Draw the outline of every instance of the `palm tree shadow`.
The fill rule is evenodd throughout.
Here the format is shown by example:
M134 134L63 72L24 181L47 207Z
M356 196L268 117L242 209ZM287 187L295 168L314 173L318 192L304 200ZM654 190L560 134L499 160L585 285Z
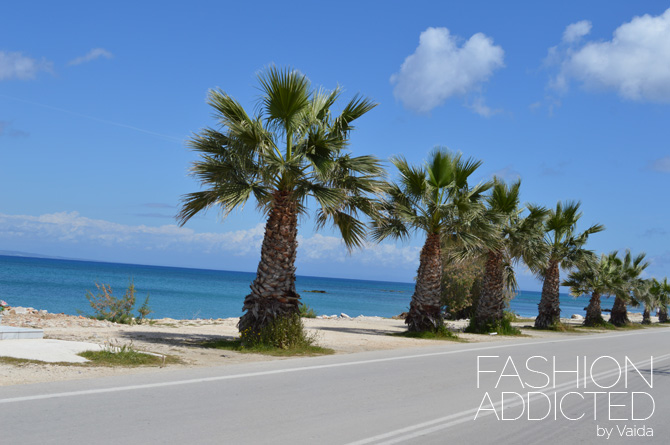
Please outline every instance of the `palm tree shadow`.
M369 328L361 328L339 327L318 327L317 330L322 331L331 331L347 333L351 334L374 335L387 335L397 333L399 332L397 330L383 329L375 328L377 329Z
M120 336L128 340L156 344L161 344L169 346L190 347L204 348L203 343L213 341L219 341L223 340L228 341L236 340L236 336L221 335L182 333L155 332L145 331L134 331L130 332L126 331L120 333Z

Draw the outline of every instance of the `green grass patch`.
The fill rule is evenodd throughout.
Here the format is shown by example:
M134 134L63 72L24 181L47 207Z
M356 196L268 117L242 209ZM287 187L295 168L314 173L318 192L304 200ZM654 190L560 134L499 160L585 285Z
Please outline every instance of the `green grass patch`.
M466 327L465 332L469 333L489 335L492 333L496 333L497 335L510 336L520 336L524 335L519 328L512 326L512 322L518 319L513 312L505 312L502 319L496 322L492 322L476 325L474 318L471 318L468 326Z
M579 332L577 328L579 327L571 324L570 324L559 322L544 328L538 328L533 326L533 329L538 330L546 330L560 332Z
M410 338L420 339L437 340L454 341L461 342L466 342L468 341L459 337L454 333L449 330L443 325L437 332L432 331L414 332L409 331L387 334L392 336Z
M0 364L3 364L15 366L24 366L32 364L39 365L46 365L73 366L79 366L84 365L79 363L63 362L47 362L36 360L27 359L10 357L4 356L0 356Z
M617 327L607 322L604 322L604 323L591 326L582 325L578 326L576 326L577 329L582 330L617 330Z
M176 364L182 362L174 356L161 356L139 352L128 346L123 346L118 348L108 348L98 351L85 351L77 355L89 360L91 364L97 366L120 367L157 366L163 366L167 364Z
M258 344L250 346L244 346L241 340L237 339L235 340L214 340L201 343L200 346L207 348L211 348L238 352L243 353L253 353L274 356L310 356L334 354L334 350L329 348L325 348L312 344L299 346L295 346L290 348L280 348L268 345Z
M612 324L610 325L613 326L618 330L633 330L644 329L645 327L650 325L643 325L640 323L638 323L629 322L621 326L617 326Z

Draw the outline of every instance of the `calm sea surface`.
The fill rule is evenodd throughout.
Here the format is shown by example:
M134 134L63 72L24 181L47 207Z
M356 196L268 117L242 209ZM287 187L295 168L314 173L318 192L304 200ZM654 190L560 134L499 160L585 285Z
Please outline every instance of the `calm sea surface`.
M240 316L243 299L249 292L249 286L256 274L250 273L82 261L0 256L0 298L10 305L45 309L51 313L90 314L91 310L85 295L87 290L96 292L95 282L111 285L117 298L122 296L130 280L134 281L137 291L138 306L149 293L153 319L167 317L179 319L204 318L223 318ZM304 302L321 314L331 315L345 313L353 317L360 315L390 317L407 310L414 287L413 283L385 282L297 276L296 287ZM536 316L540 292L521 291L511 302L511 310L522 316ZM588 297L575 298L561 294L562 317L568 317L574 314L584 315ZM614 300L605 298L602 303L603 308L610 308ZM312 290L326 291L322 293L307 292Z

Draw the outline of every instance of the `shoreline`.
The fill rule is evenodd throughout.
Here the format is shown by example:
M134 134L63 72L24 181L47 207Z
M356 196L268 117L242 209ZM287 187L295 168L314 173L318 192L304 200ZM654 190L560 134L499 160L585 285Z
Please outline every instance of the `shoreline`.
M14 308L24 313L4 313L3 325L44 329L45 339L51 339L112 345L131 345L135 350L179 357L183 363L160 368L152 367L124 368L100 367L87 367L39 362L22 362L15 364L0 362L0 386L80 379L135 373L160 372L164 370L200 367L226 366L257 361L282 360L289 358L205 348L201 346L201 342L213 340L231 340L238 337L237 323L239 318L214 319L193 319L179 320L167 318L154 320L140 325L125 325L78 316L55 314L28 308ZM405 331L404 319L360 316L353 318L304 318L303 322L307 331L316 335L319 346L333 349L337 355L369 351L423 347L454 344L448 341L417 339L388 335ZM508 341L522 341L534 338L549 338L617 331L599 330L567 332L524 330L522 337L462 333L462 329L467 325L467 320L447 321L448 328L457 332L460 339L474 343ZM529 317L513 324L521 328L532 325ZM641 321L641 315L629 313L632 323ZM577 327L583 320L561 319Z

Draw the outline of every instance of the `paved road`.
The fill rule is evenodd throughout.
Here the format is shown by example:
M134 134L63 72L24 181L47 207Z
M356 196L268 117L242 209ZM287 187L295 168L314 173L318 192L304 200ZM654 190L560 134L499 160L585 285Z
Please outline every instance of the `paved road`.
M443 344L428 348L287 360L214 368L185 370L57 383L0 387L0 444L162 444L166 443L259 444L355 444L408 443L416 444L469 443L625 443L634 442L666 444L670 433L670 328L658 328L601 335L566 336L558 340L529 339L482 344ZM653 437L625 437L634 424L636 433L653 431ZM609 432L610 440L597 436ZM504 413L500 403L505 391Z

